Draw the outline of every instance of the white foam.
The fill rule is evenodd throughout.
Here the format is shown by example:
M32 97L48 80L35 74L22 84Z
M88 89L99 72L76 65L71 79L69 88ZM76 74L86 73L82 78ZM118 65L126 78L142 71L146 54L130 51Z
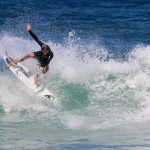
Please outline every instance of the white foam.
M76 129L80 128L84 129L88 123L87 129L96 130L103 127L108 127L128 122L141 122L150 120L150 102L149 104L150 95L147 89L150 87L149 71L150 59L150 46L139 45L133 49L129 56L128 61L119 61L111 59L108 61L104 61L108 55L108 51L101 46L95 45L91 42L87 47L80 39L74 40L74 33L70 33L68 38L64 44L60 44L49 41L47 43L51 48L54 53L54 58L51 62L47 80L54 75L59 74L60 78L55 81L55 88L57 94L58 92L56 103L54 101L55 108L50 111L49 107L52 107L41 102L37 103L33 100L29 100L34 98L26 93L30 91L22 92L21 88L19 93L15 91L11 92L13 83L16 88L22 86L18 83L14 84L14 81L11 81L10 76L4 77L1 76L1 87L0 91L3 93L2 104L4 107L6 112L10 112L14 108L18 110L27 109L31 109L39 111L45 110L55 114L56 116L62 114L59 118L63 124L69 128ZM88 106L81 108L85 111L79 110L79 115L75 111L67 112L67 114L60 111L68 108L58 109L63 107L63 103L66 97L69 99L65 94L66 94L61 87L64 81L67 84L80 85L84 89L88 91L87 101L89 101ZM19 58L32 51L40 50L37 43L29 40L13 37L6 36L2 38L2 42L4 43L5 47L9 47L8 52L12 57ZM36 72L37 71L36 62L35 60L28 60L24 62L27 67ZM4 48L0 43L0 48L1 58L4 54ZM8 84L9 79L11 84Z

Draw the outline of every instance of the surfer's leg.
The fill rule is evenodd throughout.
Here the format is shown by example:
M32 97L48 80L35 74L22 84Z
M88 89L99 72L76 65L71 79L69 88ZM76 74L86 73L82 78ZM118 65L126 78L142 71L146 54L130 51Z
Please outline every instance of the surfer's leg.
M45 74L49 69L49 66L45 66L44 68L43 66L43 69L41 73L37 74L34 78L34 84L37 84L38 83L38 79L40 75L41 77L41 74Z
M42 73L44 74L49 70L49 66L44 66L46 67L43 67Z

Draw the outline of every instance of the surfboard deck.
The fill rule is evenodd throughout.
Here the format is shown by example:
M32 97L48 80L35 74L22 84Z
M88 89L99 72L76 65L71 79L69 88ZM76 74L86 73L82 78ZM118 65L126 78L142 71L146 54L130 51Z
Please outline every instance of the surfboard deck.
M11 71L15 74L15 76L23 82L27 87L31 89L40 96L44 97L45 98L53 100L54 98L53 94L46 88L41 84L39 82L36 84L34 84L34 75L26 68L20 63L16 63L12 62L10 58L8 56L4 56L4 60L7 65Z

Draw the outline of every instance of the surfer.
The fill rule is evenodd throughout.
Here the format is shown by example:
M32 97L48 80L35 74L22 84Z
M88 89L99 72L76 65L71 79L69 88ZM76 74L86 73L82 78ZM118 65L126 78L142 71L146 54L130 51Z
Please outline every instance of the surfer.
M37 59L39 68L42 67L43 67L43 68L42 72L37 74L34 78L34 84L37 84L39 76L42 74L45 74L49 69L49 64L53 57L53 53L48 45L45 44L41 42L38 38L31 30L31 25L29 24L27 24L26 28L27 30L33 38L41 47L41 51L38 51L27 54L27 55L20 59L13 59L11 58L13 62L18 63L16 62L21 62L25 60L30 58L34 58Z

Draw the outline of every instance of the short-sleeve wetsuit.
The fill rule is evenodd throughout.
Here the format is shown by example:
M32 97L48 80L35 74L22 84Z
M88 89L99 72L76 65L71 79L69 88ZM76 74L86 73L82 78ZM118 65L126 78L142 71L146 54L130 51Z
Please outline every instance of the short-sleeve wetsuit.
M53 53L49 47L49 53L47 55L43 55L42 51L39 51L33 52L35 56L35 57L37 60L41 65L41 67L46 67L50 62L53 57ZM42 45L44 45L44 43L42 43L34 33L30 30L29 31L30 34L36 42L41 46L41 50L42 49Z

